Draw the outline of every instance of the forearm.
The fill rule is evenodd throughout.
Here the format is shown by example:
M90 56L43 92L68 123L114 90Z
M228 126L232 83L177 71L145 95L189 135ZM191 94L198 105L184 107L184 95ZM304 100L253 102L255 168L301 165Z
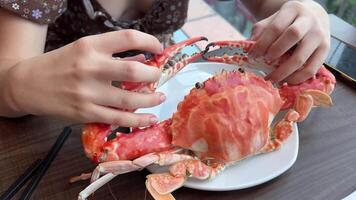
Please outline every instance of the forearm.
M16 16L7 11L0 9L0 27L7 27L0 29L0 100L0 116L13 117L20 116L25 114L15 108L15 106L11 96L11 88L16 80L12 80L11 73L14 66L23 61L36 56L43 54L45 42L45 38L47 30L47 26L36 24Z
M25 115L25 113L20 112L16 107L14 102L11 96L11 91L10 93L11 87L11 82L9 82L10 76L9 78L9 73L11 69L18 62L14 60L4 60L4 59L0 61L0 116L9 117L17 117Z

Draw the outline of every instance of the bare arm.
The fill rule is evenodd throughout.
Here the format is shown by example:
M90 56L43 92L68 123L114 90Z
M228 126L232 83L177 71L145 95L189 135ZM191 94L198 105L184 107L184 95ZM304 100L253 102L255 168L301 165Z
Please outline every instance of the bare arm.
M18 63L23 60L43 54L46 37L47 29L47 25L42 25L36 24L15 15L7 11L0 8L0 27L7 27L0 29L0 91L0 116L19 116L25 114L20 112L15 111L11 102L11 98L8 92L9 83L7 77L9 70Z

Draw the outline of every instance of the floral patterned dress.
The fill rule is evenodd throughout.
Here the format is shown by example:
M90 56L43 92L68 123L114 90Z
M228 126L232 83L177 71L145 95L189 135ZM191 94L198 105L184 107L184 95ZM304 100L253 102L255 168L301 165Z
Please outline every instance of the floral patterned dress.
M150 8L146 13L142 13L140 18L133 20L114 20L96 0L0 0L0 7L36 23L43 24L48 24L48 31L46 45L46 51L56 49L87 35L92 35L116 30L127 29L134 29L154 35L166 46L171 44L171 39L172 33L183 25L186 19L189 0L155 0Z

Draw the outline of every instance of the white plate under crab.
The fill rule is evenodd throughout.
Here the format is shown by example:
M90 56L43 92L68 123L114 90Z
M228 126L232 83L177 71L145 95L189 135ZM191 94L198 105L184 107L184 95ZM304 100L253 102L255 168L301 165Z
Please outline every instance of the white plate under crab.
M289 169L293 165L296 160L298 152L298 130L297 125L295 125L292 134L282 146L282 148L276 151L251 157L241 161L235 165L228 167L214 179L205 181L197 180L192 178L187 181L184 186L195 189L214 191L226 191L246 188L258 185L268 181L280 175ZM188 94L190 89L194 87L196 82L201 82L215 74L225 70L229 71L236 70L236 67L231 65L218 63L194 63L190 64L170 80L159 88L156 90L166 93L167 99L162 105L147 109L140 109L138 113L155 113L159 118L160 121L171 117L176 110L178 103L183 100L184 96ZM152 172L161 172L167 169L166 167L160 167L156 165L148 167L148 170ZM276 116L275 121L280 120L282 116L280 114ZM254 71L256 73L262 75L262 73Z

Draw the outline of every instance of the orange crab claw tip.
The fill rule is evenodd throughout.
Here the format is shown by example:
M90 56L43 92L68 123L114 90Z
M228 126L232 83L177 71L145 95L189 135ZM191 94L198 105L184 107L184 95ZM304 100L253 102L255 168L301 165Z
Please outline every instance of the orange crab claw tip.
M162 195L163 194L160 194L154 189L150 183L150 181L148 180L146 180L146 187L149 192L155 200L175 200L175 199L171 193Z
M148 187L152 187L152 189L156 192L161 195L164 195L169 194L179 188L182 187L186 179L186 177L176 177L168 173L163 173L159 174L152 174L147 176L146 185L146 187L148 183L149 186Z
M310 89L303 92L305 94L311 95L313 99L314 103L313 101L314 106L329 107L331 107L333 104L331 97L326 93L319 90L316 90Z

